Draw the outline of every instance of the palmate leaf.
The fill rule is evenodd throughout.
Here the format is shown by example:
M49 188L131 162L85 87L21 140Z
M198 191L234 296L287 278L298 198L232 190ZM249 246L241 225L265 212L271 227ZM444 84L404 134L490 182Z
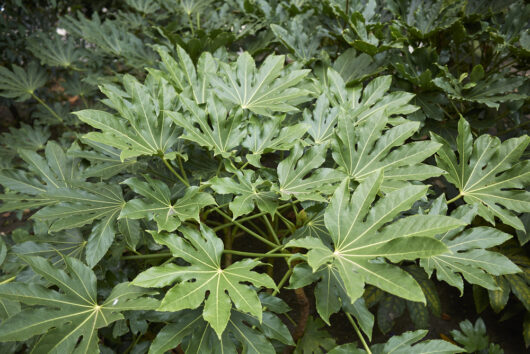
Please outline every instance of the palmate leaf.
M191 266L181 266L171 263L149 269L139 274L132 282L136 285L147 287L163 287L178 281L166 294L158 310L163 311L178 311L184 309L194 309L198 307L204 302L203 317L215 331L220 339L231 318L230 314L233 303L238 310L252 315L262 322L262 306L255 290L242 282L250 283L256 287L276 288L274 281L267 275L251 271L262 262L251 259L246 259L232 264L225 269L221 268L220 262L223 249L223 244L213 231L205 225L201 225L201 231L184 226L180 230L185 237L179 237L173 234L152 234L156 242L169 247L174 257L181 258L188 262ZM209 293L205 301L206 291Z
M108 145L84 139L81 141L92 149L82 149L79 147L68 150L68 156L87 160L90 162L90 166L83 170L81 174L84 178L97 177L107 179L133 168L137 164L137 160L134 158L130 158L122 161L120 157L120 150Z
M90 109L74 112L82 121L101 131L88 133L84 137L89 140L108 145L121 150L121 160L133 157L145 155L149 156L167 154L175 143L177 139L176 128L167 115L166 110L175 109L177 94L173 87L164 79L149 74L144 84L139 83L132 75L124 75L123 82L126 92L112 85L102 85L101 90L109 98L104 102L118 112L119 117L104 111Z
M86 247L86 260L88 265L93 266L98 263L110 247L114 240L116 231L116 221L125 203L120 186L101 183L78 183L74 188L61 188L47 192L46 196L54 200L56 204L45 207L34 214L33 218L46 222L50 225L49 230L52 232L84 226L92 223L92 229Z
M337 107L330 107L328 98L323 93L317 100L313 110L305 109L303 113L303 122L309 127L308 132L315 144L320 144L328 141L332 138L337 122L339 110Z
M335 192L325 213L325 223L333 243L332 247L326 246L320 239L308 237L290 241L286 246L293 247L300 247L308 249L308 262L315 273L324 265L336 268L345 287L350 303L362 296L366 282L394 295L413 301L425 302L425 298L419 285L408 273L398 267L382 261L383 256L393 262L409 259L414 259L440 254L447 250L444 244L432 237L442 231L450 230L462 225L462 221L444 216L431 216L415 215L402 218L395 222L388 224L400 213L409 209L415 201L424 196L427 190L427 186L410 186L388 193L372 205L383 179L382 171L377 171L362 182L350 197L348 180L344 181Z
M302 137L306 132L308 128L307 124L301 123L290 125L284 125L285 116L281 116L273 119L263 119L255 117L250 118L245 137L242 143L243 147L247 148L251 152L245 156L249 163L257 167L263 167L260 161L262 154L275 151L283 151L290 150Z
M498 73L489 75L485 78L484 68L479 64L474 67L470 75L471 82L463 85L462 80L465 76L460 79L455 78L449 71L447 67L438 66L442 71L443 76L434 79L433 83L445 92L449 98L457 100L480 103L492 108L498 109L502 102L522 100L527 99L526 95L514 92L524 83L523 77L507 77L502 73Z
M279 182L279 191L284 199L290 199L293 195L299 200L311 200L322 201L325 199L322 195L333 191L335 187L332 184L341 180L346 176L343 173L334 169L328 168L318 168L325 162L327 147L325 144L314 146L304 152L304 148L301 143L297 143L291 151L289 156L278 164L277 170ZM310 172L311 176L307 177Z
M79 174L78 160L68 157L66 153L60 145L53 141L49 141L46 145L43 157L36 152L31 150L23 149L18 150L19 157L26 162L28 172L21 169L0 171L0 184L9 189L9 193L0 196L3 204L0 210L9 211L30 208L34 208L55 203L58 201L47 193L57 189L73 187L72 185L81 181Z
M234 194L236 195L229 205L230 210L232 211L233 217L235 219L242 215L248 214L254 210L256 205L260 211L274 215L278 205L278 195L274 192L270 191L270 188L263 187L271 184L264 180L260 176L256 176L253 170L236 171L237 182L235 179L226 177L222 178L216 177L212 178L208 183L215 192L221 194Z
M28 48L36 57L40 59L41 63L46 65L67 68L71 67L83 59L88 54L84 49L76 47L71 37L64 39L60 36L56 34L46 35L41 33L28 39Z
M469 283L478 285L491 290L496 290L497 286L494 277L503 274L511 274L520 272L519 268L506 257L499 253L490 251L486 249L502 244L512 236L490 227L476 227L464 230L464 226L440 234L435 237L446 244L449 252L422 258L420 264L430 277L435 269L438 279L458 288L462 293L464 288L462 277ZM463 205L458 208L450 215L470 224L477 212L477 207L469 205ZM433 203L429 215L446 215L447 207L443 195Z
M213 96L208 97L205 109L200 108L194 101L180 95L180 99L186 112L182 114L178 112L166 112L176 125L184 128L185 134L180 137L195 142L200 145L214 151L215 155L219 154L226 158L234 152L232 150L239 145L244 136L243 112L239 109L232 111L227 110L219 100Z
M159 47L157 51L162 60L162 66L163 74L167 81L179 90L179 93L190 99L194 100L196 104L201 104L205 103L209 92L209 77L217 72L217 63L209 52L204 52L198 59L197 67L196 69L191 59L184 49L177 45L178 62L172 57L164 47Z
M284 56L271 55L266 58L258 70L253 59L248 52L239 55L237 62L232 65L221 63L221 67L224 77L211 76L211 81L215 94L221 99L261 115L270 115L274 112L288 112L297 110L295 105L310 99L309 91L295 87L308 74L310 70L297 70L287 71L283 69L285 60Z
M25 101L32 97L35 90L45 85L47 78L46 72L35 62L31 62L26 69L20 67L16 65L12 65L12 70L10 70L5 67L0 67L0 96L14 99L19 102Z
M324 89L329 98L332 105L340 108L341 113L353 120L355 124L359 124L373 116L382 116L391 117L395 115L406 115L414 112L420 108L408 103L414 98L414 94L402 91L395 91L388 94L392 81L392 77L388 75L378 77L368 83L364 88L360 85L351 88L347 87L341 75L331 68L328 68L327 75L328 81L327 85ZM389 118L390 121L397 120L393 118Z
M400 335L392 336L386 343L373 345L370 349L373 354L384 354L388 353L399 354L424 354L429 353L450 354L461 353L463 349L445 340L430 340L418 342L427 335L428 331L426 330L416 330L418 331L406 332ZM366 351L358 348L356 344L351 343L349 344L344 344L334 348L328 353L332 354L365 354Z
M398 181L422 180L442 174L443 170L434 166L420 163L433 154L440 148L441 144L436 142L428 141L405 143L420 127L419 122L407 122L385 130L388 119L384 114L373 114L360 125L356 125L353 120L345 116L340 116L335 136L332 140L332 156L340 167L350 178L361 181L376 170L383 169L385 181L383 186L384 190L392 189L392 183Z
M329 319L331 315L338 312L341 308L348 313L352 314L357 320L362 331L371 339L374 320L374 316L367 308L364 300L362 297L351 303L346 293L346 289L337 268L327 265L321 267L317 272L313 273L310 266L305 263L300 263L295 266L289 282L289 288L301 288L317 281L314 292L317 312L327 325L331 325Z
M448 172L446 179L457 187L460 193L466 203L477 205L479 215L492 224L495 224L495 216L503 222L519 230L524 230L524 226L515 213L530 212L530 193L524 190L530 180L529 160L519 161L530 141L530 137L526 135L516 138L509 139L501 143L500 139L486 134L479 137L473 141L469 123L462 117L459 122L457 144L458 160L448 141L431 132L432 139L443 144L436 157L438 166Z
M297 343L294 353L297 354L307 353L322 354L327 352L336 345L336 341L323 327L326 325L318 318L309 317L305 328L304 335Z
M198 187L188 187L183 195L173 203L173 194L167 185L163 182L145 176L146 180L145 182L138 178L134 177L127 179L123 183L127 185L136 193L144 197L143 199L136 198L128 201L124 206L120 214L120 218L139 219L146 218L155 220L159 231L174 231L180 226L182 222L189 219L193 219L199 222L199 210L208 205L215 204L215 201L210 194L199 191Z
M126 283L122 283L115 286L110 295L102 303L97 300L96 278L95 274L81 262L73 258L65 257L67 272L55 268L43 258L39 257L23 257L34 271L60 290L52 290L37 284L29 284L17 282L0 285L0 298L18 301L34 307L30 307L9 318L0 325L0 341L23 341L37 335L43 335L32 349L36 352L64 353L69 352L90 353L99 352L97 330L123 318L122 311L135 310L149 310L158 307L158 300L143 296L154 292L144 290Z
M220 352L237 354L240 347L243 353L255 354L268 353L272 354L276 352L268 338L277 340L285 344L294 345L288 329L278 316L271 312L263 312L263 319L261 323L251 316L236 310L231 311L229 322L223 335L219 338L209 323L204 320L202 314L202 309L182 311L177 321L169 324L162 328L149 349L149 354L161 354L178 346L187 343L183 347L186 353L216 353ZM182 342L187 338L187 342Z

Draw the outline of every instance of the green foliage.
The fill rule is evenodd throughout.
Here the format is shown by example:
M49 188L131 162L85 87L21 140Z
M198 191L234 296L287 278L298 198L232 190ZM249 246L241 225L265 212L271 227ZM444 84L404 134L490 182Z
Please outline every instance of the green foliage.
M520 0L491 2L476 0L264 1L216 0L41 1L36 4L12 0L1 6L0 89L2 116L0 150L0 346L2 353L32 352L217 353L412 353L503 352L499 345L489 344L483 323L462 322L452 336L462 348L443 340L424 340L432 317L446 313L442 281L462 292L472 284L479 311L489 306L506 321L520 321L511 314L526 312L522 328L526 344L530 343L528 229L530 209L528 151L528 100L529 6ZM417 330L391 336L395 323L404 319ZM357 337L345 344L338 330L351 325ZM381 344L370 343L378 331L386 336Z

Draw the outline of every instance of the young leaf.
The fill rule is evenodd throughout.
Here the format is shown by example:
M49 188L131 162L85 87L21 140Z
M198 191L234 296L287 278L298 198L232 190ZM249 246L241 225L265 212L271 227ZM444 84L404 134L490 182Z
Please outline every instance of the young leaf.
M387 194L372 205L383 179L383 173L377 171L360 184L351 197L348 188L349 181L345 180L335 192L325 214L325 223L334 244L330 249L320 239L308 237L291 241L286 245L308 248L308 262L315 272L324 264L336 268L346 288L346 292L352 303L362 295L365 282L376 286L392 294L413 301L426 302L421 288L409 274L397 267L381 261L375 262L374 259L384 257L394 262L407 259L415 259L443 253L447 248L439 241L431 237L443 230L451 230L464 223L456 219L442 216L437 217L416 215L402 218L393 223L389 223L401 212L409 209L415 201L425 195L427 188L423 186L409 186Z
M240 144L244 136L243 112L239 109L234 112L228 111L222 103L218 99L213 96L208 97L207 101L206 110L202 109L193 101L182 96L179 97L186 111L186 114L168 111L167 113L176 125L184 128L185 132L182 138L195 142L200 145L214 151L215 155L220 154L224 157L230 156L233 152L232 150Z
M234 194L237 196L230 202L229 207L232 212L234 220L240 216L247 214L253 211L256 205L262 211L273 215L278 207L277 194L262 187L268 183L259 176L255 177L254 171L250 170L244 170L243 172L239 171L236 172L238 182L231 178L223 178L215 177L208 182L213 190L217 193L222 194Z
M503 222L519 230L524 230L524 226L515 213L530 212L530 193L524 190L530 180L529 160L519 161L530 141L530 137L526 135L501 142L499 138L488 135L482 135L473 141L469 124L465 119L461 117L458 127L459 134L457 141L458 160L449 143L438 135L431 133L433 140L442 143L443 147L438 151L436 158L438 166L448 172L446 179L457 187L465 202L477 205L479 215L495 226L495 216Z
M106 102L110 107L118 111L120 118L104 111L88 109L76 112L75 113L82 121L102 131L85 134L85 138L93 141L111 146L121 150L121 160L143 155L153 156L167 153L177 140L176 129L165 111L174 108L176 97L176 91L164 79L148 76L144 85L140 84L135 78L129 75L125 75L123 81L126 92L110 85L102 85L101 90L109 98Z
M332 184L339 181L344 178L344 174L339 171L329 168L319 168L325 161L327 149L326 144L314 146L304 153L304 148L301 143L297 143L291 151L289 156L278 164L277 171L280 184L279 191L284 199L288 199L294 196L300 200L314 200L321 201L325 199L320 194L328 193L334 190ZM309 177L306 176L311 173Z
M309 72L309 70L295 70L285 73L283 69L285 57L273 55L268 56L257 71L254 60L248 52L240 54L236 63L232 65L221 63L221 67L224 74L223 80L218 77L211 77L211 83L217 96L223 100L262 115L270 115L274 112L288 112L297 110L294 105L306 101L310 98L309 91L295 87Z
M181 266L171 263L149 269L141 273L134 279L133 284L146 287L161 287L169 285L177 281L176 285L167 292L158 310L163 311L178 311L184 309L194 309L204 303L203 317L221 338L230 320L230 314L233 303L237 309L255 316L261 323L262 317L262 310L261 303L254 289L241 282L248 282L257 287L277 288L269 276L251 270L262 263L256 260L247 259L234 263L224 269L220 266L223 244L213 231L205 225L201 225L201 231L186 227L181 228L184 238L171 234L152 234L156 242L169 247L174 257L181 258L192 265ZM206 292L210 293L205 301Z
M98 329L105 327L118 320L123 318L122 311L135 310L149 310L157 307L159 301L143 296L154 292L144 290L126 283L117 284L104 302L97 301L96 277L94 273L82 263L74 258L66 257L65 261L68 273L55 268L43 258L39 257L23 257L34 271L59 289L59 291L46 288L38 284L29 284L17 282L0 285L0 298L20 301L28 305L37 307L30 307L2 322L0 326L0 341L23 341L37 335L43 335L32 349L38 352L52 352L63 353L76 351L81 352L98 352Z
M215 204L215 201L210 194L199 191L198 187L193 187L187 188L185 194L180 198L172 203L172 194L168 186L163 182L145 176L146 182L134 177L128 179L121 183L128 185L134 192L146 197L143 199L134 199L130 200L123 206L119 218L139 219L143 218L154 219L158 226L159 231L165 230L170 232L175 230L180 226L183 221L191 219L199 221L199 210L208 205Z
M519 268L506 257L496 252L488 251L486 249L502 244L512 236L495 229L488 227L476 227L464 230L463 226L435 236L446 245L449 251L442 254L425 257L420 260L420 264L430 276L435 269L438 280L446 282L463 292L464 286L462 275L469 283L478 285L491 290L497 290L497 285L492 275L511 274L519 272ZM470 224L476 214L476 206L464 205L458 208L450 215ZM443 196L436 200L431 209L430 215L445 214L447 207Z
M285 116L269 119L259 119L256 117L251 117L247 128L247 134L242 143L242 146L248 149L251 153L246 155L248 162L254 166L258 167L262 167L260 160L262 154L269 152L290 150L302 137L309 128L306 124L300 123L281 127Z
M200 56L196 69L191 59L184 49L177 45L178 62L172 57L164 47L159 47L157 51L162 60L162 68L165 74L165 78L179 90L180 94L190 99L194 100L196 104L202 104L206 102L209 85L209 77L217 72L217 65L214 59L210 53L205 52Z

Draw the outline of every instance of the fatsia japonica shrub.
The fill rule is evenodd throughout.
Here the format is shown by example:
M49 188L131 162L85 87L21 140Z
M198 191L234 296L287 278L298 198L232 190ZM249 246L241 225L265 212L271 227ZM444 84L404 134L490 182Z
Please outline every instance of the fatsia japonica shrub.
M27 41L31 62L24 59L0 68L0 93L16 112L18 101L30 106L30 120L2 134L0 176L0 211L21 220L0 241L0 346L3 352L68 352L305 353L454 353L487 349L488 339L483 321L461 323L453 342L427 335L429 313L441 317L440 286L470 291L498 313L506 307L512 293L528 311L528 259L525 254L530 196L526 190L530 177L527 150L530 139L524 132L523 107L529 85L519 71L528 52L528 32L520 22L506 23L499 15L517 19L513 5L481 11L477 1L420 2L408 1L225 1L177 1L129 0L113 12L65 10L58 23L68 35L35 33ZM415 329L374 342L375 337L389 333L397 319L407 311ZM354 335L339 339L331 330L339 317ZM525 341L530 336L527 318L524 328ZM456 36L454 42L446 42L446 33ZM490 353L503 350L491 343Z

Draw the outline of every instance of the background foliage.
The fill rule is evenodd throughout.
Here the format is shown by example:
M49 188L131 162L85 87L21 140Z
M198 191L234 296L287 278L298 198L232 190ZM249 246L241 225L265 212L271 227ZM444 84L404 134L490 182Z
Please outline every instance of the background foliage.
M465 297L450 305L458 313L471 299L477 312L516 327L522 336L505 349L522 352L530 343L530 261L527 255L530 169L528 165L528 62L530 55L530 5L520 1L446 0L325 0L232 0L22 1L0 1L0 107L1 111L0 168L2 235L0 239L0 344L2 352L142 352L346 353L503 352L503 347L490 342L483 319L463 321L450 332L434 329L441 318L448 321L447 299L454 293Z

